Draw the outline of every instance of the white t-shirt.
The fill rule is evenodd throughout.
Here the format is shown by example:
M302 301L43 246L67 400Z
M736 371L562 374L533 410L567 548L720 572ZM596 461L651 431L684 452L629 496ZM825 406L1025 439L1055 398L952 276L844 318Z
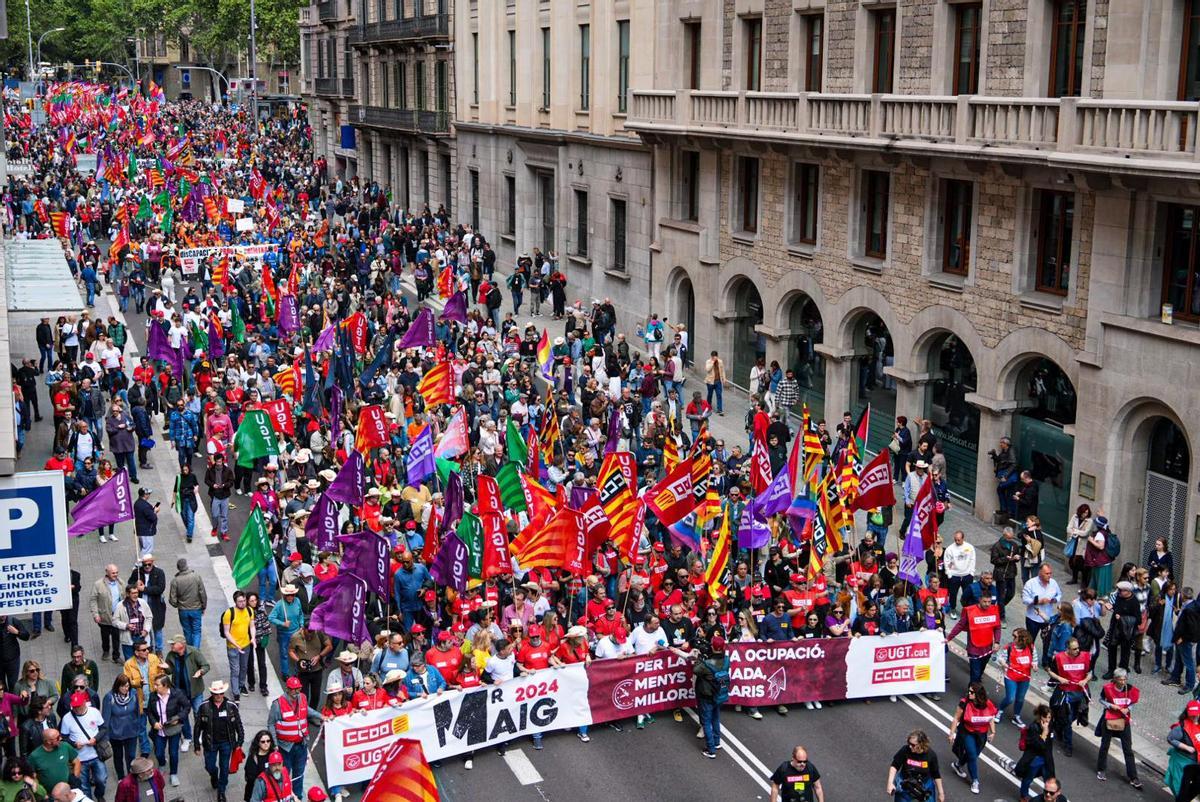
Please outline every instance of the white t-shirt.
M121 352L117 348L113 347L104 349L101 353L101 358L105 369L115 369L120 367Z
M644 628L643 624L633 630L630 640L635 655L641 655L650 654L651 647L657 646L661 649L667 648L668 644L665 634L661 627L648 633Z
M595 651L597 659L608 659L627 656L633 654L633 648L632 643L628 640L623 644L617 643L611 636L607 636L597 641Z
M504 658L497 655L491 657L486 661L485 668L486 672L491 676L494 682L500 682L510 680L514 678L515 657L515 653Z
M77 715L69 711L63 718L60 728L63 737L73 745L79 752L78 758L84 762L97 758L95 747L84 743L97 735L104 722L103 717L99 710L90 706L83 714Z

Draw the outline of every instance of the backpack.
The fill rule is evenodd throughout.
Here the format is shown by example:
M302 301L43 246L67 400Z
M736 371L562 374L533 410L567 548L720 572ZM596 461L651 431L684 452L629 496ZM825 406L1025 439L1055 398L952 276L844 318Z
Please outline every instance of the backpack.
M731 682L730 673L730 665L728 660L725 658L719 666L715 665L710 661L709 666L713 674L712 679L712 683L714 687L714 702L717 704L725 704L729 699Z
M1105 552L1108 557L1113 560L1117 559L1121 550L1121 543L1119 537L1114 533L1110 531L1105 531Z

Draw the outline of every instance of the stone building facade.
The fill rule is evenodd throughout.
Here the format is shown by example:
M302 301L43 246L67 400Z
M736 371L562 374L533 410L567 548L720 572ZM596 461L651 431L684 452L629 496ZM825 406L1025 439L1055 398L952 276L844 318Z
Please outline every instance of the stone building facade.
M696 362L717 349L742 388L757 357L797 372L808 405L832 422L871 406L872 448L887 448L897 415L931 421L945 446L952 490L984 518L999 506L989 452L1004 435L1041 484L1041 515L1051 536L1060 537L1068 515L1081 502L1105 513L1124 542L1123 558L1140 563L1156 537L1167 537L1188 584L1200 580L1200 562L1190 553L1200 539L1200 494L1191 462L1200 456L1200 403L1189 382L1200 367L1199 137L1200 4L1191 0L975 0L673 0L660 5L652 81L635 87L628 126L654 151L650 304L690 326Z
M352 177L358 173L358 156L355 133L350 123L350 109L355 97L355 54L349 42L350 32L356 25L360 4L359 0L322 0L300 9L301 63L301 94L307 105L315 155L326 157L331 174Z

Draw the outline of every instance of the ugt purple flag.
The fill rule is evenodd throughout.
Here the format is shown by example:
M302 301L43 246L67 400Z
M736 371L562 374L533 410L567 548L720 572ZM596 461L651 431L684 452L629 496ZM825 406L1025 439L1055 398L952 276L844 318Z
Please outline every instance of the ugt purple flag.
M764 491L753 499L750 505L752 514L757 520L765 522L769 517L784 511L789 507L792 499L792 493L790 472L786 470L781 470Z
M455 533L450 533L443 542L430 569L430 573L436 583L454 587L457 591L462 592L466 590L468 582L468 549Z
M337 324L331 324L322 330L318 335L314 343L313 348L314 352L333 350L335 342L335 336Z
M178 378L183 376L183 360L179 350L170 346L169 338L162 322L155 320L151 323L147 341L147 354L151 359L165 361L172 367L172 374Z
M388 539L369 530L361 532L337 537L344 550L340 566L342 571L351 573L365 581L369 590L385 598L389 595L390 545Z
M361 454L355 450L351 450L350 454L335 478L325 491L324 496L335 501L356 506L362 505L365 495L367 482L366 477L364 460Z
M401 350L418 347L432 347L435 343L434 321L432 313L427 307L421 309L417 316L412 322L398 345Z
M327 490L318 498L305 525L305 536L314 547L321 551L331 551L335 549L339 518L337 509Z
M312 611L309 628L323 632L331 638L341 638L349 643L358 644L369 636L365 612L368 590L364 581L350 572L344 572L331 579L320 582L315 592L325 600Z
M433 451L434 446L431 426L426 426L411 443L406 459L407 485L412 486L419 486L423 480L434 473L436 468Z
M738 549L758 549L766 546L770 539L770 530L766 523L757 519L752 515L742 514L737 539Z
M458 472L452 472L447 479L446 488L444 495L443 513L438 525L438 536L443 536L449 531L457 527L458 523L461 519L465 508L465 498L463 484L461 476Z
M619 405L613 404L607 430L605 448L604 452L605 456L617 452L620 430L620 415L621 413Z
M330 438L332 442L336 444L339 440L339 436L341 431L341 416L344 406L344 392L335 384L330 389Z
M295 297L291 295L286 294L281 296L278 314L278 324L280 331L286 334L299 330L299 316Z
M123 468L109 480L91 492L78 502L72 510L73 521L68 529L69 536L78 537L104 526L131 520L134 518L133 506L134 502L128 472Z
M446 301L441 315L441 319L446 320L452 320L464 325L467 323L467 299L464 291L457 291Z

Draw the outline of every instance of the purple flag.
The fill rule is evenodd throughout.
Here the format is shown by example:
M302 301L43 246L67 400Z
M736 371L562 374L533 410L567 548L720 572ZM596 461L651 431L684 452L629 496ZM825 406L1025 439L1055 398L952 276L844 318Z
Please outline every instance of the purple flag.
M338 522L339 518L337 508L327 491L318 498L305 525L305 536L315 548L321 551L334 551L339 527Z
M770 531L765 522L758 520L752 515L743 514L741 518L737 539L738 549L760 549L770 541Z
M406 460L407 485L412 486L419 486L424 479L434 473L436 468L433 451L434 446L432 432L432 427L427 425L410 444Z
M608 424L607 435L605 446L605 456L616 452L618 444L620 429L620 409L614 402Z
M341 427L341 418L344 402L344 394L340 387L335 384L330 390L330 420L331 442L338 443Z
M223 339L218 331L212 318L210 317L208 323L208 339L210 356L215 359L224 356L224 346Z
M170 346L169 337L164 327L164 323L154 320L151 324L147 342L147 353L151 359L166 361L170 366L175 377L182 378L183 374L183 357L179 350Z
M815 519L818 511L816 503L803 496L799 496L792 500L787 510L787 516L793 532L799 538L810 521Z
M461 520L465 506L464 490L461 475L457 472L451 472L447 480L444 496L443 512L437 528L439 537L444 537L446 533L457 527L457 523Z
M311 613L309 628L323 632L331 638L340 638L352 644L361 643L368 635L365 612L368 590L365 582L350 572L342 572L337 577L318 583L316 593L325 599Z
M367 582L368 589L385 598L389 595L390 544L387 538L370 531L338 536L337 540L343 545L344 551L340 565L341 571L351 573Z
M400 350L418 347L431 347L436 343L432 312L427 308L422 308L405 333L398 346Z
M69 536L78 537L104 526L131 520L134 518L133 506L134 502L127 470L122 469L109 480L91 492L78 502L72 510L73 521L68 530Z
M333 350L335 342L336 328L336 324L330 324L323 329L317 337L313 346L313 352Z
M295 297L289 294L281 295L278 313L278 322L279 330L286 335L299 330L299 319L297 306Z
M334 479L327 488L323 496L331 500L356 506L362 505L365 495L367 482L363 457L356 450L351 450L350 454Z
M430 574L438 584L454 587L457 591L462 592L466 590L468 582L468 549L455 533L450 533L443 542L430 569Z
M467 323L467 299L464 291L457 291L446 301L440 319L456 321L464 325Z
M904 539L901 554L900 564L897 573L898 578L905 580L919 586L923 584L921 577L921 567L925 560L925 551L919 527L915 532L910 524L910 530Z
M587 487L572 486L568 501L568 508L578 511L583 511L583 506L587 503L587 499L591 496L598 495L598 489Z
M791 503L792 493L790 472L786 470L781 470L764 491L753 499L750 505L752 514L757 520L764 522L771 516L787 510Z

